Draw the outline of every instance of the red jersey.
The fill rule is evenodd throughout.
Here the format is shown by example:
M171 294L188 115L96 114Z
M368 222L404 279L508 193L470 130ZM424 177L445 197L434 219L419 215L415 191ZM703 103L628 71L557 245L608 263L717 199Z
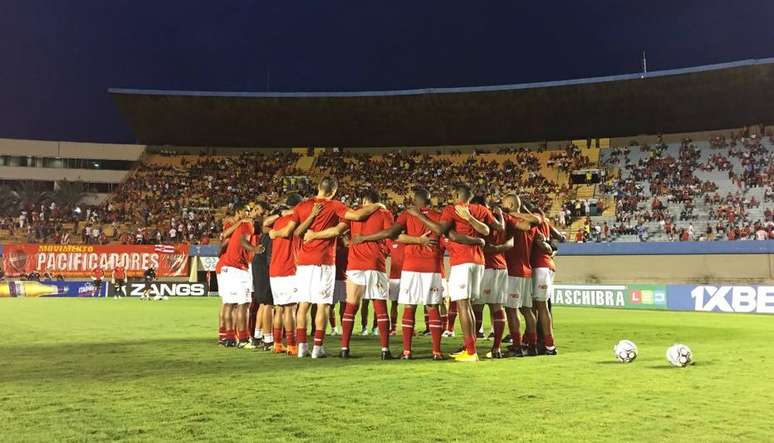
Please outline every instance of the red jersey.
M248 223L240 223L230 237L225 251L216 264L216 272L220 272L223 266L227 266L247 270L250 262L251 253L241 246L241 239L248 235L248 238L253 235L253 226Z
M125 279L126 275L125 268L120 266L116 266L114 269L114 275L116 279Z
M436 273L441 272L443 257L443 252L440 245L436 246L409 244L405 245L404 256L403 269L412 272ZM399 216L396 223L401 225L406 234L410 236L419 237L428 232L431 233L430 238L438 239L440 237L430 231L428 227L417 218L404 211ZM441 213L435 210L427 208L422 208L421 213L429 219L437 223L441 221Z
M104 271L100 268L96 268L93 272L93 276L97 279L102 279L104 276Z
M367 242L356 244L351 244L349 250L347 270L373 270L381 272L385 272L386 266L386 256L388 252L383 241L378 242ZM391 213L384 209L378 209L366 219L362 221L353 221L349 224L352 237L369 235L377 233L394 225L394 219Z
M486 269L507 269L507 264L504 252L496 253L489 253L485 252L484 255ZM499 231L492 228L489 235L485 237L487 244L496 245L500 245L506 242L506 233L503 231Z
M346 273L348 262L349 247L348 249L342 241L338 241L336 249L336 272L335 281L346 281Z
M388 240L387 243L389 249L390 261L390 272L389 279L400 279L403 267L406 245L396 241Z
M310 227L312 231L319 232L329 228L334 227L341 221L343 221L348 207L339 201L313 198L304 201L300 203L293 209L292 220L299 224L303 222L310 214L313 208L316 203L322 203L323 207L321 211L315 218ZM335 265L335 257L336 237L328 239L320 239L307 242L302 242L298 251L297 260L297 265Z
M462 244L450 240L448 244L448 248L450 255L450 265L452 266L465 263L484 264L483 248L481 246ZM441 222L452 221L450 228L461 234L473 237L481 237L481 235L466 221L457 215L454 204L445 207L441 216ZM489 209L481 205L475 204L466 204L472 216L483 223L491 226L495 221Z
M555 265L552 257L538 246L532 248L530 260L530 264L532 268L548 268L555 271ZM542 233L546 240L550 239L550 226L548 221L544 220L535 228Z
M281 277L295 275L296 271L295 258L295 252L299 239L291 234L289 238L276 238L272 239L271 257L269 268L269 277ZM272 228L275 230L283 229L290 221L292 217L288 215L280 217L276 220Z
M507 266L509 276L527 278L532 276L532 268L530 264L530 259L534 238L537 232L536 228L532 228L528 231L519 230L514 225L521 220L509 214L506 218L506 230L508 236L513 236L514 240L514 247L506 251L505 255Z

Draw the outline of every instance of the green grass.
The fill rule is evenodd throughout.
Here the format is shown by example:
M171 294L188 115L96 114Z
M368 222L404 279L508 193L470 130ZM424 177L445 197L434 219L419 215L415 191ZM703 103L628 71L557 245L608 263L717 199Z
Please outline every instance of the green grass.
M774 405L774 317L766 316L560 308L555 311L560 356L485 361L475 364L429 361L429 338L414 339L421 360L380 362L375 337L355 337L352 359L301 360L266 353L224 349L215 345L217 299L174 299L164 303L142 303L138 300L0 299L0 441L194 440L225 441L513 441L619 441L624 440L773 441L774 433L771 416ZM697 365L685 369L669 368L664 357L666 347L675 342L684 342L693 348ZM622 337L637 342L641 356L631 365L617 364L612 357L611 346ZM338 338L328 338L328 350L337 350ZM446 341L445 350L458 346L459 338ZM397 336L393 350L401 349Z

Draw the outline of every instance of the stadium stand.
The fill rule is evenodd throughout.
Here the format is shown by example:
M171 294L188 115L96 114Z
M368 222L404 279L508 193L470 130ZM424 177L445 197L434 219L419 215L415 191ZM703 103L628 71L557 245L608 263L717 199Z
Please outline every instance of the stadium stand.
M0 240L8 242L98 243L141 243L184 242L203 245L217 240L221 219L229 209L260 198L277 202L288 192L310 193L316 178L329 174L341 178L340 199L351 205L358 189L369 187L384 193L394 211L401 210L412 185L420 184L431 190L437 205L447 201L451 183L460 180L471 183L477 194L496 198L512 190L538 204L571 241L588 242L617 241L727 240L774 238L772 214L774 207L774 194L772 190L774 139L761 128L756 134L747 129L694 141L688 137L677 143L640 143L635 140L608 148L583 141L567 142L549 148L544 145L536 147L440 148L433 150L384 149L380 151L321 149L231 153L211 150L196 155L167 148L149 150L138 165L103 203L93 206L57 203L55 197L20 201L15 214L0 218ZM600 184L571 184L570 172L598 168L604 171Z

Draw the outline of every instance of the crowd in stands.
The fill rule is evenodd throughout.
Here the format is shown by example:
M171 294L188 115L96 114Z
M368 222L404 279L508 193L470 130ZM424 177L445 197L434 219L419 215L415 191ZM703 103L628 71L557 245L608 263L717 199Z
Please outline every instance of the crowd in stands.
M602 166L618 166L623 170L619 177L600 186L601 191L614 197L616 201L616 225L610 230L619 235L637 235L643 242L650 234L645 225L650 222L657 222L659 229L668 239L677 241L726 239L731 240L772 238L772 221L770 216L754 220L749 217L751 208L759 208L762 202L748 191L754 188L764 188L764 203L774 201L772 189L774 182L774 154L765 146L774 144L772 133L753 134L747 129L724 136L713 136L709 142L711 152L703 162L701 151L691 139L682 139L677 156L667 153L668 145L662 142L650 146L633 142L626 146L612 149ZM697 171L708 172L719 171L734 185L720 193L716 181L697 177ZM699 219L696 208L701 203L708 220L707 227L699 232L692 224ZM638 161L632 161L630 155L635 149L642 151ZM735 168L733 159L737 159L742 171Z
M566 202L550 214L558 228L565 230L576 220L584 220L575 237L575 241L611 241L622 235L633 235L644 241L654 234L653 226L669 240L693 240L774 238L772 209L765 206L774 202L774 158L761 137L738 131L727 136L715 136L709 142L711 154L703 153L691 139L684 139L676 152L660 140L652 145L633 143L608 150L600 165L596 165L573 143L540 156L547 148L502 147L493 152L482 149L465 152L460 150L428 151L395 150L377 154L330 148L317 156L311 172L295 169L299 155L289 151L220 156L208 151L173 162L142 162L104 203L96 206L43 204L28 205L18 215L0 217L0 229L28 242L153 244L182 242L204 244L218 238L223 212L257 199L280 201L289 191L312 195L315 177L330 174L340 178L339 199L352 206L357 190L370 187L393 197L388 201L394 212L400 211L413 186L422 185L430 190L439 206L449 199L453 181L470 182L476 194L496 199L504 192L516 191L548 212L555 198ZM615 202L615 219L594 221L604 210L604 198L574 198L568 185L561 185L541 173L547 169L564 172L599 166L622 171L597 187L598 197L611 196ZM737 187L731 193L719 189L717 183L696 172L720 173ZM751 208L765 215L759 220L750 219ZM161 151L162 158L176 156L174 150ZM757 199L748 189L763 188ZM770 133L768 146L774 144Z

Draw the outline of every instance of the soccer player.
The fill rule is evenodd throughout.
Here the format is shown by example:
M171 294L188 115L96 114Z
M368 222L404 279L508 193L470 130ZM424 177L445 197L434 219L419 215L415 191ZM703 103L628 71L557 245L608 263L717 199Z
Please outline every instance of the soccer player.
M229 239L225 252L218 261L216 268L219 290L223 303L229 305L230 309L226 308L226 316L225 320L227 331L232 335L236 331L236 342L233 337L229 337L226 345L230 347L249 348L251 343L248 328L248 309L251 299L250 295L251 287L251 276L248 270L251 259L251 254L263 252L262 245L254 246L250 242L253 231L253 223L240 223ZM258 216L262 215L264 210L262 205L247 205L237 216L239 220L244 216L251 220Z
M152 285L156 278L156 274L155 269L153 265L151 265L144 271L143 275L144 285L143 296L141 296L141 299L150 300L150 292L152 289ZM157 293L157 300L159 296Z
M526 327L525 336L530 337L535 330L535 321L532 309L532 269L530 265L530 257L537 224L540 220L529 214L521 214L521 201L516 194L508 194L503 198L502 207L506 214L506 236L513 239L513 248L505 250L505 255L508 275L506 287L506 295L505 302L507 323L513 344L508 349L506 356L513 357L520 357L524 355L521 346L521 337L518 313L520 310L525 319Z
M335 305L339 304L339 323L342 320L344 312L346 300L346 274L350 240L346 234L339 238L336 249L336 273L333 300L334 304L331 308L331 316L330 316L332 335L339 335L342 333L341 328L336 326L335 319Z
M389 289L390 311L390 335L395 337L396 333L400 287L400 278L403 264L405 243L394 241L390 239L386 243L390 257L390 271L389 276L390 282Z
M412 343L415 327L416 305L424 305L428 311L432 343L433 360L444 360L440 345L443 328L438 307L443 299L443 288L441 280L441 271L443 264L443 254L438 245L438 236L432 233L419 217L418 214L435 222L441 222L441 213L430 208L430 194L425 188L414 188L414 206L400 214L395 224L387 229L373 235L353 237L353 242L363 242L378 241L384 238L397 238L398 242L404 244L402 270L400 275L398 302L404 306L402 325L403 352L401 358L407 360L412 358Z
M100 267L96 267L92 272L92 278L95 288L95 296L98 297L101 295L101 290L103 282L104 276L104 270ZM106 290L105 297L107 299L108 294Z
M274 304L273 295L270 285L270 278L269 269L271 258L273 241L268 234L262 232L262 220L261 224L257 224L254 228L258 234L254 234L262 248L264 252L255 254L252 260L251 266L253 287L253 294L250 309L251 314L249 331L253 336L253 345L258 346L261 339L265 351L273 350L274 342L272 330L274 315ZM259 314L260 318L261 331L257 330L256 325L259 321ZM263 210L268 212L268 207Z
M296 268L295 257L300 244L299 238L293 236L291 231L284 229L292 222L293 216L292 208L299 204L304 199L298 194L290 194L286 200L286 207L280 213L266 218L263 225L272 241L272 253L270 257L269 274L269 279L275 306L275 314L273 324L273 339L274 343L273 352L278 354L285 353L295 356L298 352L296 341L295 318L297 304L299 300L299 292L296 283ZM309 224L323 207L317 204L310 213L308 220ZM282 348L282 338L283 326L287 343L287 348Z
M552 257L554 252L550 242L552 231L550 224L544 216L537 227L537 232L530 257L530 264L533 270L533 286L532 299L537 312L538 322L541 328L543 343L542 353L546 355L557 355L557 350L554 342L552 317L547 304L553 293L553 278L556 268ZM534 342L530 342L530 348L537 345L536 335Z
M389 317L387 309L387 301L389 297L389 279L386 273L386 258L388 251L382 243L372 242L363 243L354 241L350 244L347 262L347 297L343 322L340 357L345 358L349 357L349 343L352 332L352 322L356 309L352 310L365 298L373 305L379 331L381 350L380 359L385 360L393 359L389 347ZM391 213L382 207L380 207L361 221L351 221L349 228L353 237L373 234L393 225L394 220ZM371 188L363 191L362 202L364 207L380 204L380 197L378 192Z
M384 209L384 205L378 204L367 205L357 210L348 209L342 202L333 199L338 189L338 183L334 176L323 177L318 185L318 193L314 198L308 199L295 206L292 218L285 227L280 230L278 234L286 235L291 232L296 236L304 239L297 254L296 283L300 292L299 303L296 315L296 336L299 359L309 355L307 341L307 316L311 303L318 306L315 321L314 345L311 354L312 358L323 358L327 356L323 346L330 306L333 301L333 295L335 276L335 257L336 237L347 229L347 220L354 221L363 220L379 209ZM321 205L320 212L310 220L306 220L316 205ZM309 237L305 237L310 230Z
M125 298L126 294L126 272L124 267L120 265L116 265L113 270L112 273L111 281L114 288L114 298L120 298L122 293Z
M513 247L513 239L506 239L506 231L491 229L489 235L485 237L484 255L485 267L482 282L481 296L473 305L477 331L479 330L483 321L483 308L485 304L489 306L493 329L493 344L491 350L486 354L487 358L498 359L504 357L500 348L506 321L506 316L503 306L505 302L505 293L507 282L507 265L504 252ZM504 217L500 208L495 208L493 213L498 225L505 225Z
M432 220L419 211L412 214L417 217L433 232L440 235L452 230L461 235L477 239L478 244L467 244L456 242L449 236L448 249L450 253L450 272L448 285L452 302L457 302L464 340L464 349L451 355L456 361L467 362L479 361L476 349L476 334L471 302L477 300L480 294L484 268L483 246L485 242L483 238L490 234L490 226L502 231L505 227L497 222L487 207L469 203L473 196L470 186L458 182L454 186L454 203L445 207L438 222Z

